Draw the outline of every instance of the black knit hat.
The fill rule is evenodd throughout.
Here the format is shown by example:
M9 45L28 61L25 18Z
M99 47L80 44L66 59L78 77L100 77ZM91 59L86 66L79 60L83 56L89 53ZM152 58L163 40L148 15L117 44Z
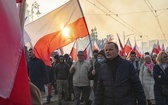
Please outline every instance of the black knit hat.
M65 56L61 55L59 57L60 60L61 58L64 59L64 57Z
M103 50L99 51L99 53L97 55L101 54L102 55L106 58L104 50Z

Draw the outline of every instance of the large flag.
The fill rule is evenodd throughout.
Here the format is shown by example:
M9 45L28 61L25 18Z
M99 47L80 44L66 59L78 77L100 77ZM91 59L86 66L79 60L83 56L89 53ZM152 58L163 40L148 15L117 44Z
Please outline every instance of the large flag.
M129 54L132 49L132 46L129 39L128 39L124 47L124 52L127 56Z
M142 54L141 53L136 43L135 44L135 45L132 51L134 51L135 52L137 57L140 58Z
M36 57L41 58L44 62L46 65L50 65L49 61L50 55L54 50L62 47L72 42L76 39L85 37L85 36L89 35L88 31L83 14L78 0L70 0L69 2L51 12L37 20L25 26L25 29L30 36L32 42L34 46L34 49Z
M71 50L70 55L73 60L73 61L77 61L77 53L79 48L78 47L78 40L75 40L74 44Z
M120 39L117 33L118 40L120 45L120 55L123 56L124 56L124 49Z
M84 50L84 57L86 61L89 61L91 56L92 52L90 44L90 42Z
M25 58L24 54L22 37L21 33L21 29L19 19L19 17L17 13L16 5L16 1L14 0L1 0L0 3L0 20L2 20L0 26L0 49L3 49L0 54L0 61L1 67L0 65L1 70L0 77L0 105L31 105L30 92L28 81Z

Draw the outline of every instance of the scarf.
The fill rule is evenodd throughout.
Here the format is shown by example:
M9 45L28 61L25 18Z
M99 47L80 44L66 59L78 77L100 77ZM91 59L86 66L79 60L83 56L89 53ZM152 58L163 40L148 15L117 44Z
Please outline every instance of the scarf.
M152 61L150 63L146 63L145 61L144 66L146 66L151 72L153 69L153 65L154 65Z

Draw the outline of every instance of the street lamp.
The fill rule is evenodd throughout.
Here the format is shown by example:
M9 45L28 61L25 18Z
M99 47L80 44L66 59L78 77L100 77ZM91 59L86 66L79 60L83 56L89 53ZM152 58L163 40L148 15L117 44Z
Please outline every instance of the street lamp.
M96 41L97 39L97 28L96 27L93 29L91 29L91 34L93 38L92 40Z
M41 14L39 10L39 6L40 6L36 1L32 3L31 10L31 17L33 22L34 15L33 17L34 11L34 9L37 9L36 15L39 16Z

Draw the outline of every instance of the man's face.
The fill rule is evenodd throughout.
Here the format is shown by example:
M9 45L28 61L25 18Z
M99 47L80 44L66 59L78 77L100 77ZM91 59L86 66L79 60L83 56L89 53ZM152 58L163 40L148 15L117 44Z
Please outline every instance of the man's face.
M84 55L76 55L78 56L78 60L81 61L85 60L84 59Z
M135 61L136 55L134 54L130 54L130 59L131 61Z
M29 58L34 58L35 57L33 51L34 50L29 50L28 53Z
M61 57L60 59L59 57L59 61L62 63L64 60L65 59Z
M112 59L116 57L117 55L118 57L118 50L113 43L108 43L110 44L106 44L104 48L105 54L107 59Z

